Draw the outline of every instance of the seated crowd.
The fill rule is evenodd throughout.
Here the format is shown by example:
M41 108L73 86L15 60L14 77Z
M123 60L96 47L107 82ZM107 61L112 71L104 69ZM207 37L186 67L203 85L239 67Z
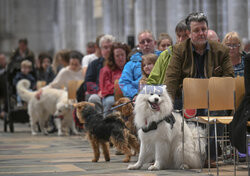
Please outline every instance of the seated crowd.
M176 40L176 44L173 44L172 37L165 33L161 33L157 41L150 30L141 31L137 36L138 44L135 48L131 49L127 44L117 41L114 36L108 34L104 34L97 37L95 43L89 43L89 54L85 56L79 51L61 50L56 53L54 59L47 53L40 53L36 62L33 52L28 47L28 41L24 39L19 40L19 46L12 54L8 66L2 61L4 56L0 54L0 74L12 75L10 83L15 87L18 81L22 79L28 79L32 83L30 89L36 89L36 81L45 81L48 87L59 89L66 88L69 80L84 80L77 92L77 101L88 101L94 103L96 109L99 113L103 113L103 117L110 113L109 109L114 105L116 96L125 96L132 100L135 100L141 85L149 84L158 85L167 85L167 90L172 99L175 109L182 110L182 83L184 78L193 78L228 77L244 76L249 70L249 55L244 51L244 47L238 32L231 32L227 33L221 43L217 35L213 30L209 29L208 21L206 17L203 13L191 13L183 20L178 23L175 28ZM215 144L211 139L211 162L215 160ZM224 128L218 125L218 136L222 133ZM1 108L1 117L8 111L6 108ZM42 89L38 89L37 98L42 93ZM18 96L17 96L18 107L22 102ZM121 91L115 91L115 86L119 86ZM246 87L249 87L249 76L246 82ZM249 96L249 88L247 89L245 97Z

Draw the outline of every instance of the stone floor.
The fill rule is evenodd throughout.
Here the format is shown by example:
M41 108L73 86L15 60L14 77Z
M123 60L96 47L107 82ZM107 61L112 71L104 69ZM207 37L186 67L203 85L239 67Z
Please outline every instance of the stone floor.
M97 175L110 176L121 176L125 175L132 176L155 176L170 175L177 176L198 175L196 176L204 175L208 175L208 170L203 169L199 174L198 170L172 170L152 171L148 171L145 169L133 171L127 170L128 163L122 163L123 156L114 155L115 151L112 147L111 152L111 162L105 162L102 155L98 163L91 163L92 155L92 151L88 143L83 134L78 136L67 136L59 137L54 134L47 136L40 135L36 136L31 136L28 124L15 124L15 133L3 133L3 123L0 119L0 176L12 175L19 176L29 176L33 175L40 176L56 175L65 176L77 176L88 175L93 176ZM233 165L229 165L225 166L220 166L220 175L228 176L233 174ZM248 175L246 165L239 165L237 171L237 175L244 176ZM216 176L216 170L212 169L211 174ZM137 159L137 157L133 157L131 163L134 163Z

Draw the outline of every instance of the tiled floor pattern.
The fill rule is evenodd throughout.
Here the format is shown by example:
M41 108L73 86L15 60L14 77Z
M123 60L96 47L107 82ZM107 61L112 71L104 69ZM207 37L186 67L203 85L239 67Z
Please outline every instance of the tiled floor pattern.
M114 155L115 150L111 149L111 162L105 162L102 155L98 163L92 163L91 160L93 155L88 143L83 135L77 136L67 136L59 137L54 134L47 136L40 135L36 136L31 136L28 125L26 124L15 124L15 133L4 133L2 129L3 129L2 121L0 121L0 176L12 175L21 176L28 176L33 175L42 176L49 175L72 176L82 176L88 175L93 176L97 175L110 176L121 176L125 175L134 176L151 176L172 175L177 176L196 175L198 176L203 175L207 175L208 171L204 169L202 173L197 173L198 170L174 170L152 171L147 171L144 167L142 170L132 171L127 170L128 163L122 163L123 156ZM233 175L233 166L224 166L220 168L220 175L224 175L226 176ZM240 166L237 172L237 175L247 176L247 170L243 168L246 166ZM132 162L136 161L138 157L133 157ZM212 169L212 174L216 174L216 170Z

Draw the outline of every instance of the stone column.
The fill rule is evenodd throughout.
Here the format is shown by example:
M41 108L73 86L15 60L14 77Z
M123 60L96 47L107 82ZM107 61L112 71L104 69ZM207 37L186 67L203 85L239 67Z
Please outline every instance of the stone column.
M217 33L217 5L216 1L218 0L211 0L207 1L203 1L203 11L207 17L208 21L208 28L209 28L216 31ZM222 11L221 8L220 10Z
M135 3L135 36L136 44L138 40L137 37L138 33L146 29L153 31L152 30L152 1L150 0L136 0Z
M83 52L84 54L86 51L86 43L90 41L95 41L96 36L94 19L93 16L93 1L91 0L77 0L77 2L75 5L75 11L73 11L75 14L76 30L75 28L76 49Z
M157 40L160 33L166 33L168 32L166 26L167 26L167 22L166 17L167 19L166 6L166 1L164 0L153 0L152 3L152 31L155 36L156 40Z
M17 44L15 39L12 34L13 34L13 29L15 29L13 25L15 24L14 21L14 15L13 10L14 12L14 6L13 1L7 0L1 0L0 3L0 39L1 37L0 46L0 51L8 55L14 47Z
M166 7L167 13L167 26L168 32L171 36L172 37L174 42L176 41L175 28L178 23L182 20L186 18L189 13L191 12L190 9L191 9L190 4L191 3L190 0L171 0L167 2L167 9Z
M248 1L246 0L240 0L234 1L236 0L228 0L228 24L229 24L228 28L228 32L233 31L234 31L238 32L241 38L247 38L248 36Z
M228 26L228 15L227 2L229 1L225 0L219 0L221 1L217 1L217 34L219 37L221 41L222 41L225 35L228 31L227 32ZM224 10L221 10L222 9Z
M135 34L135 30L134 15L134 0L125 0L123 1L124 11L124 36L123 41L128 42L128 37L132 37L134 36L135 38L134 32ZM132 38L131 39L132 41Z
M103 1L103 32L106 34L110 34L114 36L115 36L118 41L123 41L124 39L123 34L124 36L124 15L123 0L107 0Z

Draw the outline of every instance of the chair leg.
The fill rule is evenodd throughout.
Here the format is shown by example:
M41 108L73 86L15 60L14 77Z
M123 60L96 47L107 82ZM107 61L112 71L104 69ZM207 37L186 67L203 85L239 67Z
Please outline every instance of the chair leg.
M208 175L211 175L211 163L210 162L211 160L210 155L211 157L210 152L210 124L208 121L207 126L207 132L208 138L207 136L208 142L208 154L207 155L208 159L207 157L208 163Z
M250 136L250 134L247 133L246 138L246 160L248 167L248 176L250 176L250 164L249 157L248 144L248 139Z
M234 157L233 159L234 161L234 176L236 176L236 148L234 146L233 149L234 155L233 153Z
M184 136L184 113L182 119L183 120L182 123L182 152L183 162L185 165L184 160L185 162L184 157L184 141L185 143ZM183 167L183 169L184 169L184 168Z
M215 142L216 156L216 163L217 171L217 175L219 175L218 159L218 150L217 137L217 127L216 120L214 120L214 128L215 132L214 130L215 134Z
M200 172L202 172L203 168L203 163L201 151L200 137L200 132L198 126L199 128L198 124L199 126L198 121L198 119L196 119L197 121L196 120L197 124L198 137L199 143L199 147L200 157L201 167Z

